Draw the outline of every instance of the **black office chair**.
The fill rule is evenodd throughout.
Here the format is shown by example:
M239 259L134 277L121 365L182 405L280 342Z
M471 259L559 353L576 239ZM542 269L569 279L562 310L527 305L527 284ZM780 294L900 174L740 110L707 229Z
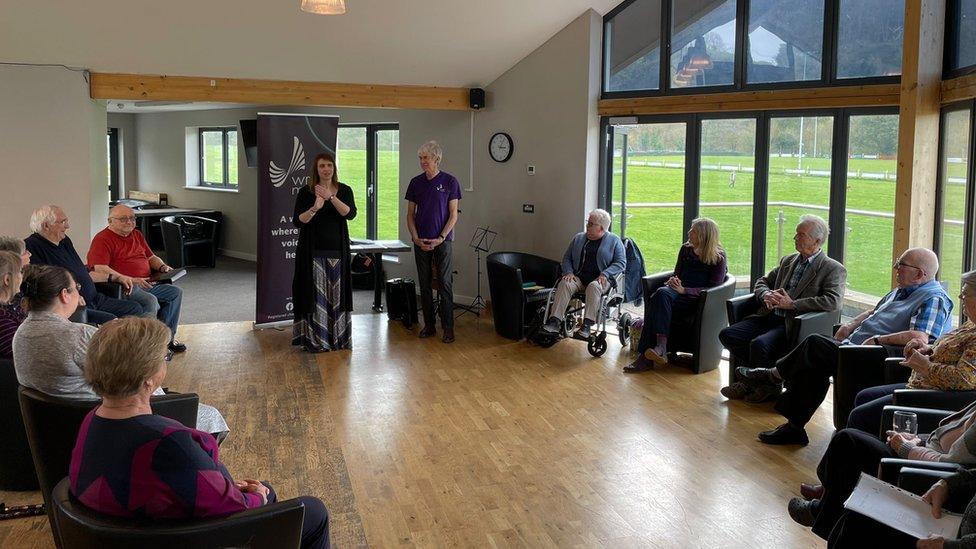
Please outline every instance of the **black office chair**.
M0 359L0 415L3 419L0 423L0 479L0 490L21 491L38 490L38 484L26 431L18 399L18 390L19 386L12 359Z
M160 220L165 252L168 265L174 268L179 268L192 265L197 266L215 267L215 263L218 244L219 221L197 216L167 216Z
M718 338L719 332L728 325L725 304L734 295L736 279L732 275L727 275L724 282L718 286L702 291L699 297L696 314L683 317L672 317L668 340L668 353L689 352L692 356L689 366L694 373L703 373L717 368L721 360L722 345ZM646 322L650 317L651 298L656 290L664 285L673 274L673 270L643 277L642 282L644 286L645 329L651 329ZM683 365L686 361L676 360L676 364Z
M281 548L300 548L304 508L303 503L297 498L271 504L218 518L174 520L141 520L110 517L94 512L78 502L69 493L69 478L62 478L53 489L51 498L57 529L55 537L60 547L83 549L126 549L134 547L141 549L210 549L220 547Z
M496 333L510 339L519 340L525 337L528 326L535 316L538 309L544 307L549 293L558 280L560 271L559 262L532 254L517 252L495 252L486 257L486 263L493 318ZM523 284L527 282L532 282L547 289L531 292L523 291Z
M52 511L51 495L56 483L67 475L72 453L80 426L85 417L100 401L92 399L70 399L51 396L30 388L20 387L19 392L20 405L39 486L43 497L54 537L59 547L76 547L72 544L61 546L58 534L58 526ZM170 418L190 427L196 426L199 397L193 393L159 395L152 397L151 404L154 414Z

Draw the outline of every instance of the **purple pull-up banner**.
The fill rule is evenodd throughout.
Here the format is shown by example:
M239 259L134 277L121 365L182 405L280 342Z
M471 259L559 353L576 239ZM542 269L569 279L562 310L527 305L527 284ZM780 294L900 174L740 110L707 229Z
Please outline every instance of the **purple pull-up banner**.
M258 213L257 286L255 326L289 321L293 320L292 283L299 230L291 223L297 192L308 182L312 160L319 154L325 152L335 154L339 116L325 115L281 114L258 113L257 122L258 164Z

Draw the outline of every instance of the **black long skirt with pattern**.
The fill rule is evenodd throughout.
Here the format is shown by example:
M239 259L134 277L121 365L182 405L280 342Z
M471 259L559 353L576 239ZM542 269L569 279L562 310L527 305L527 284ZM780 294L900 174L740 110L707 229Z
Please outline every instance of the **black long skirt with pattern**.
M342 297L344 292L342 271L343 264L339 253L323 255L319 251L312 261L315 306L310 313L295 318L292 345L302 345L306 351L319 352L352 348L351 333L351 312L342 310Z

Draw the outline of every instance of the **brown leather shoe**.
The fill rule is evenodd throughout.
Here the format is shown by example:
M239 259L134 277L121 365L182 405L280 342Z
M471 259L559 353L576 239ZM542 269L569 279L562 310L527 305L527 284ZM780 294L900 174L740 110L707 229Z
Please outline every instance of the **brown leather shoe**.
M455 341L455 337L453 327L444 328L444 333L442 339L443 343L451 343Z
M823 485L817 484L811 484L801 483L800 488L800 495L806 500L822 499L824 495L824 489Z
M421 330L419 334L419 338L425 338L432 337L436 335L436 328L432 325L430 326L426 326Z

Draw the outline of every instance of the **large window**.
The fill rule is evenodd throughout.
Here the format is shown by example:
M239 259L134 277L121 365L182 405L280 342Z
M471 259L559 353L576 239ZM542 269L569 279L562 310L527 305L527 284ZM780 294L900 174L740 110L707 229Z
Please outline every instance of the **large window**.
M800 216L807 214L817 215L828 221L830 209L833 124L833 116L800 116L796 117L775 117L770 120L770 140L768 166L768 200L767 204L765 265L767 270L777 264L782 257L795 252L794 235Z
M824 0L752 0L750 4L748 30L747 79L749 83L760 83L820 80L822 76L822 59L824 20Z
M656 90L660 87L661 27L661 0L650 0L631 4L622 11L619 16L609 20L605 27L605 47L607 54L605 80L608 84L607 89L611 91L644 90Z
M967 253L967 234L972 231L968 204L972 193L967 191L971 186L970 175L973 144L971 139L972 131L971 122L972 118L971 101L964 106L947 108L942 114L941 127L939 176L939 215L936 221L937 249L940 261L939 279L947 285L950 296L955 297L961 289L961 274L970 269L973 259L971 253ZM962 306L957 306L954 311L957 321L961 318Z
M200 128L198 133L200 162L199 166L200 174L200 185L206 187L230 189L238 189L238 134L236 126L229 128Z
M736 0L717 2L710 0L684 0L672 3L670 77L673 88L730 85L734 83L736 40Z
M604 17L603 94L605 98L677 94L699 90L726 91L822 85L828 86L898 81L901 71L905 0L625 0ZM958 35L970 37L975 0L949 0L959 3ZM961 64L976 56L974 40L962 38L958 48L947 50L947 60L957 53Z
M657 272L673 269L679 247L685 238L683 229L685 174L686 123L666 123L624 125L613 127L613 184L611 209L615 214L615 225L620 234L633 239L642 250L648 272Z
M751 226L753 210L756 127L756 118L741 119L707 119L701 121L700 181L699 216L712 218L720 228L720 238L727 252L729 273L745 281L749 280L751 268L752 233Z
M894 231L894 210L897 162L898 114L879 115L853 115L849 117L845 224L844 229L846 266L848 273L847 283L850 293L861 293L873 297L883 295L891 288L891 271L885 268L892 251Z
M350 237L355 238L384 239L399 239L399 130L396 124L377 125L344 125L339 128L337 139L337 167L340 181L350 186L354 193L357 209L357 217L349 223Z
M775 266L783 256L794 253L794 230L802 214L818 215L830 224L831 234L823 248L829 256L846 264L848 271L847 304L859 311L874 305L878 298L890 290L897 137L897 116L891 108L810 110L806 111L652 116L606 120L608 142L612 143L612 154L603 155L605 192L600 203L615 215L615 230L634 239L641 248L650 273L671 268L678 248L693 217L710 217L718 223L723 246L727 251L730 272L745 286Z
M840 0L839 6L837 52L837 78L855 78L901 75L902 48L904 29L904 0Z

